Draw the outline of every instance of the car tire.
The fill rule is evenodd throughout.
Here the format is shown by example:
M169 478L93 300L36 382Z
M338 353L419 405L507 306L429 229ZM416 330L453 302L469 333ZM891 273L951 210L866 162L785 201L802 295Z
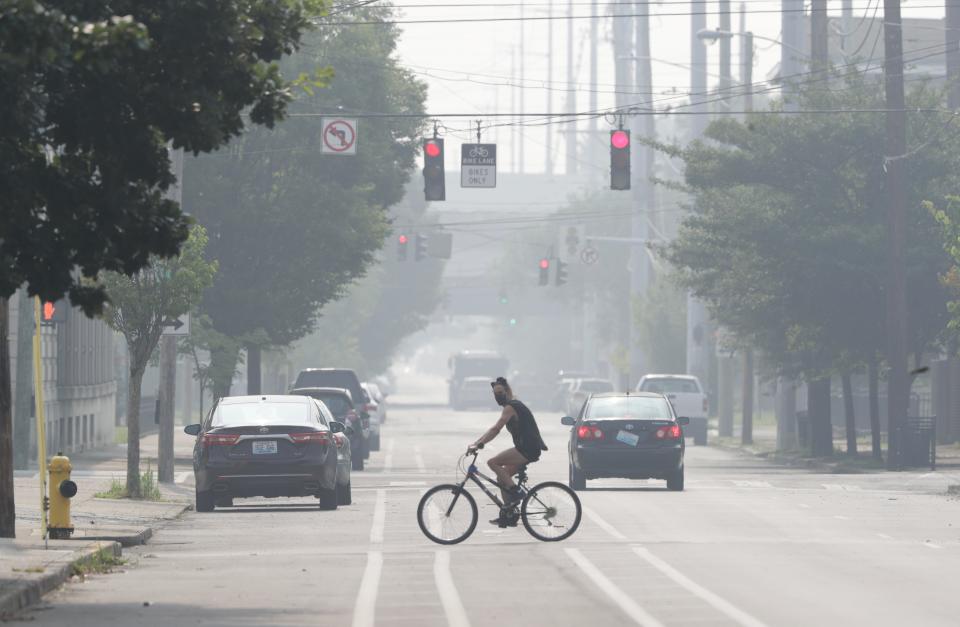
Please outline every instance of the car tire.
M195 493L195 511L204 513L213 512L216 504L214 494L210 491L201 491L197 490Z
M338 505L338 491L336 488L332 489L321 489L318 494L319 502L319 510L332 511L337 509Z
M352 505L351 483L346 484L337 484L336 490L337 496L338 505Z
M364 460L369 459L370 455L370 438L369 435L366 439L365 437L362 444L362 456Z
M369 441L369 450L375 452L380 450L380 434L378 433L373 435L372 435Z
M575 491L585 490L586 486L586 479L584 473L576 469L572 462L569 466L569 487Z
M684 491L684 468L682 467L675 471L669 476L667 478L667 488L671 491Z
M364 471L364 458L361 451L358 446L357 454L352 454L351 461L351 467L353 471Z

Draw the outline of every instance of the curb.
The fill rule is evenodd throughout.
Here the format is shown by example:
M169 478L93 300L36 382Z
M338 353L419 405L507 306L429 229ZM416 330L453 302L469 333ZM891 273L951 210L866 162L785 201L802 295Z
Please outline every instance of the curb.
M143 545L147 543L152 537L155 530L161 527L169 521L178 519L186 512L192 509L192 505L184 503L180 508L173 516L157 521L153 524L142 528L138 531L133 533L112 534L108 533L101 535L87 535L80 537L72 538L77 541L98 541L115 542L119 544L124 548Z
M59 587L71 577L75 566L79 566L93 559L98 553L105 552L114 557L120 557L122 553L121 545L117 542L108 542L104 543L95 543L80 549L68 556L46 566L44 574L38 578L14 582L11 588L0 593L0 619L6 618L10 614L17 612L39 602L45 594Z
M844 466L837 462L826 461L813 458L796 457L779 454L775 451L769 452L713 441L710 445L716 448L763 460L772 464L790 467L795 467L825 471L835 474L871 474L876 471L869 469Z

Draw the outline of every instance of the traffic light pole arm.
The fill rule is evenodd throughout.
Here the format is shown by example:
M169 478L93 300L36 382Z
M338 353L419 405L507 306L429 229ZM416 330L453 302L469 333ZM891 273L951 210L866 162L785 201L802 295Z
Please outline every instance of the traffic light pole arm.
M616 242L636 244L649 244L666 243L662 240L657 240L634 238L607 236L598 236L590 235L585 238L587 242L594 241Z

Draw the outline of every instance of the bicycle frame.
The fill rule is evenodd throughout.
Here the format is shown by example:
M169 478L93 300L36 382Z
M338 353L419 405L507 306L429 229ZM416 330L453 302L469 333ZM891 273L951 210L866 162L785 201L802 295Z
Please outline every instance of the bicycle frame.
M503 503L499 497L484 484L484 481L501 489L498 480L490 477L479 471L475 463L479 453L475 453L473 459L468 468L467 474L464 479L459 485L459 491L452 501L446 513L448 517L453 509L468 480L474 482L498 507L503 508Z

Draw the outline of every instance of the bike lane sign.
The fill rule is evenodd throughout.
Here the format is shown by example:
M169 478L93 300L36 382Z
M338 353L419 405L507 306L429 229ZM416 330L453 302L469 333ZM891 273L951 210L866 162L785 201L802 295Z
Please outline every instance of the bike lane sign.
M321 118L322 132L322 141L321 154L355 155L357 151L357 119L331 118Z
M496 144L481 144L461 144L461 188L496 188Z

